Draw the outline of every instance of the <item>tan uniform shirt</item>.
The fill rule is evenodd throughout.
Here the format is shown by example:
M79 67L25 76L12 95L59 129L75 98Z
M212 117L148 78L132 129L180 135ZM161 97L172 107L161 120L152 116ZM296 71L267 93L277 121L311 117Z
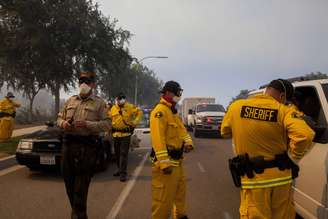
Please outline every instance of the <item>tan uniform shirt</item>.
M101 132L109 131L111 127L111 121L107 114L107 108L106 104L104 100L97 96L92 95L85 99L83 99L78 95L74 95L68 99L64 106L62 110L58 115L57 123L60 128L65 121L72 120L73 126L75 121L86 121L86 128L73 128L72 130L66 131L67 134L80 135L84 136L91 135L97 135Z

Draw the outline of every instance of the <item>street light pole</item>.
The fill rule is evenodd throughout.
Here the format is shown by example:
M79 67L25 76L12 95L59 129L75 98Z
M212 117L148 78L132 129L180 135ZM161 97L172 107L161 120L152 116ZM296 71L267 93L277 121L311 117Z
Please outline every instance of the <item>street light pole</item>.
M135 91L134 104L137 105L137 101L138 89L138 71L140 70L140 66L145 59L160 59L169 58L166 56L145 56L147 57L143 57L139 62L137 58L133 58L133 60L135 60L137 64L137 69L135 81Z

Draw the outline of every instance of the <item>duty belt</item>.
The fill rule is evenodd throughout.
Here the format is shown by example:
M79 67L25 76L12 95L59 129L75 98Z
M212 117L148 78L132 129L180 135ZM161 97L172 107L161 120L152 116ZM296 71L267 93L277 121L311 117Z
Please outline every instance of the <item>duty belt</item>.
M0 118L6 117L10 117L15 118L16 116L16 112L15 112L11 114L12 113L0 112Z
M89 135L85 136L79 135L65 134L64 137L64 141L69 142L75 142L85 144L98 144L99 142L99 136L95 135Z
M112 128L112 132L114 133L118 132L125 133L133 133L134 129L129 127L122 129L118 129Z
M292 178L294 179L298 177L299 168L288 156L286 152L284 153L275 155L275 160L264 160L263 156L254 157L250 159L247 153L243 155L239 155L229 160L229 167L234 183L236 187L241 187L241 176L246 176L251 179L255 177L254 173L259 174L263 173L265 169L272 168L278 168L281 172L287 169L291 169L292 173Z
M182 146L182 148L178 150L173 149L172 150L170 146L167 146L168 156L173 160L179 160L183 158L183 154L184 146ZM153 162L156 162L158 160L156 156L156 154L153 148L152 149L150 156Z

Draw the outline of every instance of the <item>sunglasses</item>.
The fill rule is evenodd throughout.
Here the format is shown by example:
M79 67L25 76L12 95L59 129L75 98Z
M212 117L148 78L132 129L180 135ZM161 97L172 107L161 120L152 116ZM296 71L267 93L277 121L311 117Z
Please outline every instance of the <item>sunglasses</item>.
M176 96L181 97L183 92L182 88L181 90L179 90L176 94Z
M79 79L79 84L84 84L82 83L89 84L93 83L93 80L90 78L86 77L82 77L80 78Z

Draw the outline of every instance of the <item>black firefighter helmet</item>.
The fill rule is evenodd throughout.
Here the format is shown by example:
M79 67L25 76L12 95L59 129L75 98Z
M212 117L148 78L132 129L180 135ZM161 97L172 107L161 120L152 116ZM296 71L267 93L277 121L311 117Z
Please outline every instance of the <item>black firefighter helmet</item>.
M167 81L161 91L161 93L165 93L167 91L174 93L176 96L180 97L182 94L183 90L178 82L174 81Z

